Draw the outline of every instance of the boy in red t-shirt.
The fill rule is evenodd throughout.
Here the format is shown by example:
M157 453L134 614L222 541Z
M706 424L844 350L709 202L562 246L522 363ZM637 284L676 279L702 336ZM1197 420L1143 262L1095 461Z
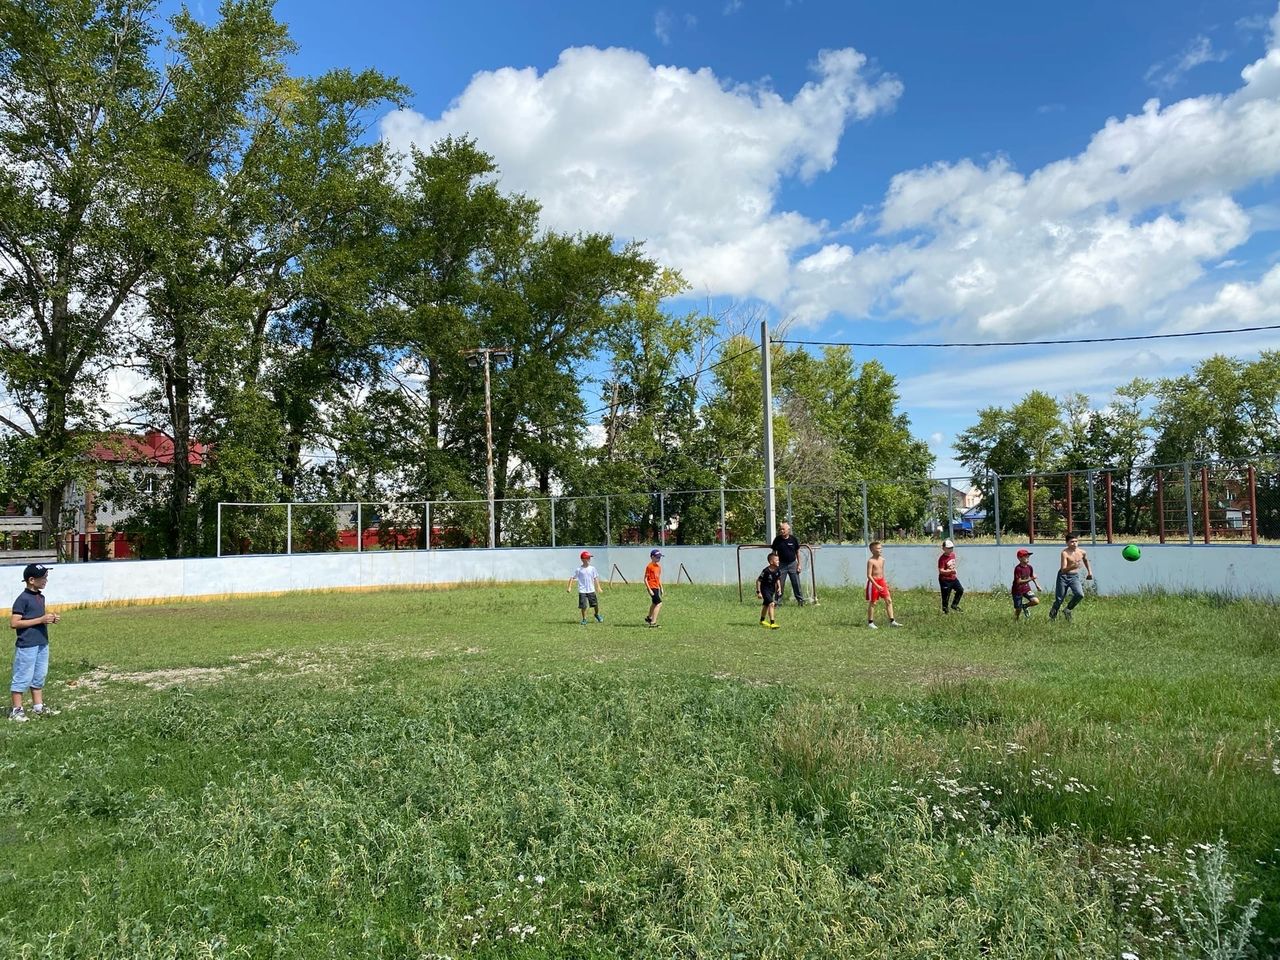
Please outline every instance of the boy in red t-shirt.
M663 556L660 550L654 548L650 555L651 559L644 572L644 582L650 593L651 605L649 612L645 619L646 624L652 628L658 627L658 616L662 603L661 567L660 562Z
M958 577L958 562L955 552L954 542L949 538L942 542L942 552L938 559L938 572L942 611L946 615L949 610L959 612L961 599L964 594L964 589Z
M1018 563L1015 567L1011 589L1015 621L1021 617L1029 619L1030 608L1039 604L1040 600L1032 591L1032 584L1038 589L1042 589L1037 580L1029 560L1033 552L1024 548L1017 551Z

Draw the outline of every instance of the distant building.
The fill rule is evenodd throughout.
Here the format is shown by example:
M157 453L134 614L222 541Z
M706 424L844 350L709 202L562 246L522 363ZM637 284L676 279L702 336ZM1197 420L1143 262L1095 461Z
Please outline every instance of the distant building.
M88 459L106 469L125 472L140 493L147 495L157 494L163 481L172 473L174 458L174 441L160 430L149 430L140 435L119 432L106 435L96 443L87 455ZM128 512L121 506L104 499L100 490L98 475L96 470L91 480L84 486L78 483L69 484L64 502L67 509L75 511L75 533L95 532L99 527L113 527L128 516ZM206 464L210 449L207 444L192 442L187 461L196 467Z

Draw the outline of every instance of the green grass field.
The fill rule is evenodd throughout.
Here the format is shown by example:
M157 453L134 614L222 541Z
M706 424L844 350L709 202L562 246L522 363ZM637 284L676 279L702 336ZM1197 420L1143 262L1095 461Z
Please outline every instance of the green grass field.
M1220 957L1280 953L1280 607L1207 598L1088 599L1071 624L1014 623L1006 597L968 595L962 616L940 617L930 593L898 597L903 630L866 631L860 592L827 592L820 607L781 610L781 630L764 631L733 588L672 588L659 630L644 629L645 595L635 586L604 594L606 623L581 627L562 585L322 595L70 611L54 629L48 701L60 714L0 727L1 958L853 957Z

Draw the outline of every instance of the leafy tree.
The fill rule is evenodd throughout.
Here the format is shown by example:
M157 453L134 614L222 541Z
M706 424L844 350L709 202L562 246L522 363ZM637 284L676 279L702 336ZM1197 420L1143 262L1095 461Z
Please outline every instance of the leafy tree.
M684 282L678 275L668 272L661 274L651 289L611 307L612 323L605 337L610 373L604 387L610 406L603 420L604 440L590 473L589 489L621 491L683 491L666 498L666 518L680 517L674 535L677 543L712 542L719 522L718 496L685 492L714 490L719 482L714 470L707 466L704 437L698 417L698 375L687 370L703 356L716 321L694 311L677 317L662 312L661 301L684 291ZM650 524L649 538L658 539L659 507L640 496L632 506L634 526Z
M1246 460L1273 465L1258 472L1259 525L1265 536L1280 535L1280 513L1272 506L1280 492L1280 482L1273 464L1280 458L1280 352L1266 350L1253 362L1216 355L1198 364L1191 374L1159 381L1155 389L1156 402L1151 415L1155 434L1153 461L1162 464L1207 460Z
M207 28L182 10L174 19L175 36L170 45L186 55L168 71L175 99L157 123L157 141L164 148L154 172L157 194L148 240L153 263L142 289L146 324L134 347L157 386L140 400L155 422L166 424L174 443L173 469L162 510L150 509L145 517L147 529L160 532L165 555L182 556L192 551L195 519L191 506L195 482L191 448L206 380L235 352L241 340L234 322L244 297L219 256L227 250L229 193L239 187L238 162L249 114L283 74L281 58L290 48L283 26L273 19L269 0L225 1L218 24Z
M835 527L836 493L839 489L842 503L851 506L860 501L862 482L868 485L868 513L881 537L890 529L901 527L918 533L928 506L928 477L934 462L926 444L912 437L908 416L898 410L899 397L895 378L875 359L857 365L849 348L834 347L817 359L799 349L787 353L779 367L778 379L787 438L779 464L782 474L809 494L801 500L811 516L799 519L802 529L827 530Z
M978 422L958 435L955 445L959 460L970 470L974 485L982 491L985 504L993 505L998 477L1002 527L1006 529L1024 528L1028 517L1026 487L1022 476L1028 473L1049 472L1056 468L1063 440L1062 409L1056 400L1041 391L1032 391L1011 408L985 407L978 412ZM1037 505L1038 511L1047 502L1049 491L1042 488Z
M25 422L6 420L4 424L24 437L33 457L45 466L16 492L41 500L46 534L61 529L65 485L86 470L80 457L88 444L99 374L118 352L122 309L148 269L152 255L144 238L154 196L151 173L160 154L157 125L175 95L150 57L156 35L151 20L155 0L125 3L60 0L0 0L0 377L22 411Z
M1140 378L1135 379L1117 388L1109 404L1089 417L1087 432L1087 462L1081 466L1114 468L1113 475L1118 482L1113 487L1114 512L1121 533L1136 533L1143 519L1144 507L1150 500L1150 485L1141 479L1138 468L1149 454L1151 447L1150 430L1151 418L1145 410L1154 384Z

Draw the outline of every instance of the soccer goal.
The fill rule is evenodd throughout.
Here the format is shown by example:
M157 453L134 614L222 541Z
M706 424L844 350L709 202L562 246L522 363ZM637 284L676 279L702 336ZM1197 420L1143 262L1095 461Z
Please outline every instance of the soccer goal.
M737 549L737 577L740 603L744 601L743 557L743 551L763 551L763 554L754 554L762 560L759 567L749 565L755 562L749 557L748 562L747 575L750 580L754 581L752 574L763 568L765 559L772 548L771 544L738 544ZM806 566L810 581L810 589L808 595L808 602L817 604L818 596L816 587L815 552L811 545L802 543L799 550L807 552L808 560Z

